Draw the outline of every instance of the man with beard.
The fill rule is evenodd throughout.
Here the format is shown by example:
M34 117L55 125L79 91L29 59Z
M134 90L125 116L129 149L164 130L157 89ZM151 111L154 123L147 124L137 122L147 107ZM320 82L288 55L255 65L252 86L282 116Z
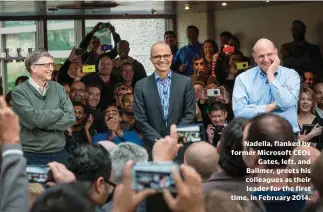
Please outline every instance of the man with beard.
M98 69L100 70L97 72L88 74L81 79L81 81L85 83L85 85L99 85L101 89L101 98L98 107L103 109L107 107L109 105L113 104L114 99L113 96L113 92L114 88L117 83L117 79L112 75L111 76L112 69L113 67L111 58L107 57L102 57L99 62Z
M134 101L134 97L133 93L128 93L123 96L121 104L122 114L122 123L126 123L129 124L130 129L137 132L141 138L142 136L140 132L135 123L134 111L133 109Z
M83 103L79 102L74 102L73 105L74 112L76 119L76 123L71 127L71 131L69 131L67 135L67 140L69 141L67 144L67 149L71 152L77 145L87 143L91 143L92 141L92 137L95 133L95 131L91 129L90 129L94 121L92 115L87 115L85 112L85 106Z
M21 143L24 151L24 155L27 159L28 164L39 165L46 165L53 160L62 163L67 163L67 153L64 148L66 143L64 131L75 123L75 118L73 110L73 106L63 87L56 82L52 81L53 63L53 58L48 52L41 50L36 50L28 55L24 62L27 70L30 74L29 80L15 87L12 91L12 95L13 109L19 117L21 129Z
M80 102L84 104L85 104L86 94L86 87L84 83L80 81L76 81L71 84L70 91L70 98L72 102Z
M312 71L320 80L322 76L322 59L319 47L315 45L309 43L305 40L306 26L303 22L299 20L295 20L292 24L292 28L289 30L292 32L293 40L292 42L286 43L282 45L281 50L282 59L284 66L289 67L287 68L292 68L299 72L304 73L307 71Z
M134 83L147 76L146 72L142 64L138 61L129 56L130 49L129 42L125 40L121 40L118 44L117 50L119 55L120 56L113 60L113 75L117 77L119 79L121 79L121 67L123 63L128 63L132 64L134 72Z

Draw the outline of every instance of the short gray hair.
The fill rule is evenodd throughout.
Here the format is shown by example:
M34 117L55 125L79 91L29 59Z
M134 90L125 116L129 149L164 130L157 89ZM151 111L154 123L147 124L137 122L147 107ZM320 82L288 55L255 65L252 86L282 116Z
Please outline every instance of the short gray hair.
M39 50L35 50L28 55L25 60L25 66L28 72L30 73L31 71L31 65L32 65L36 62L42 57L49 57L53 58L52 57L47 51L40 49Z
M115 147L111 153L112 171L112 182L116 183L117 184L121 183L123 176L124 168L127 162L130 160L134 162L147 162L148 160L148 155L147 151L143 148L133 143L127 142L120 144Z

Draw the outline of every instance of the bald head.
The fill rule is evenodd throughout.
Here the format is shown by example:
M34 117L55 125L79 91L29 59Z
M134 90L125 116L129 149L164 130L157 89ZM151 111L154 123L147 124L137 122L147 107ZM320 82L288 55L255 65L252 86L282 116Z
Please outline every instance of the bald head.
M270 49L270 48L274 49L276 48L273 42L268 39L264 38L260 39L256 42L256 43L253 48L253 53L257 52L257 50L260 50L265 48L266 49Z
M153 56L155 55L153 53L157 50L161 48L164 49L164 50L169 52L169 54L172 54L169 45L164 42L160 41L161 42L158 42L152 45L150 53L152 57Z
M193 167L201 176L203 180L204 181L208 180L212 174L212 173L217 171L218 167L219 156L217 152L217 149L212 145L206 142L196 142L189 146L184 155L185 163L186 164Z
M253 48L253 56L255 61L260 68L265 72L266 72L275 59L278 53L278 51L273 42L267 39L263 38L257 41Z

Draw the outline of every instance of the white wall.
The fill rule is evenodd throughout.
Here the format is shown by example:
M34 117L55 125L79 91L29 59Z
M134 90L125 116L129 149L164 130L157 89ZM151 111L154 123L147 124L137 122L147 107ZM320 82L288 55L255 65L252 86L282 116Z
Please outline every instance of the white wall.
M321 46L321 52L323 49L323 2L316 2L314 3L303 3L291 5L272 6L255 8L244 9L215 12L215 27L217 37L223 31L229 31L238 36L241 43L241 51L247 55L251 55L251 49L257 39L264 37L273 41L279 49L283 43L293 41L290 30L292 21L298 19L303 21L307 27L306 39L310 42Z
M187 45L188 39L187 41L186 35L186 31L188 26L191 25L195 25L199 30L199 40L202 44L208 37L207 32L207 14L208 13L205 12L201 13L189 13L191 14L183 13L179 13L177 16L177 38L178 46L179 48L184 46Z

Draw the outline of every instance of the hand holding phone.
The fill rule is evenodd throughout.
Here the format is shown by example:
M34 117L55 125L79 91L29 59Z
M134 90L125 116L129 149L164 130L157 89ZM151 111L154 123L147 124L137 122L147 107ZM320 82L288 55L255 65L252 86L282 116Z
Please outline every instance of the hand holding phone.
M41 183L41 184L45 183L48 177L48 175L49 167L45 166L37 165L28 165L26 168L26 170L29 182Z
M203 129L202 125L184 125L182 126L177 126L178 142L179 143L185 144L187 143L198 142L204 140L203 137Z
M141 163L135 163L132 169L132 186L133 190L138 191L149 189L153 189L160 193L164 189L170 190L172 192L176 192L175 183L172 172L173 168L179 173L179 168L178 164L171 162L143 162Z
M136 210L140 203L144 201L147 197L152 195L156 193L154 189L152 189L142 190L138 192L134 192L132 188L132 184L133 176L132 172L133 162L129 161L124 168L123 181L121 184L116 187L113 197L113 207L112 211L136 211Z

